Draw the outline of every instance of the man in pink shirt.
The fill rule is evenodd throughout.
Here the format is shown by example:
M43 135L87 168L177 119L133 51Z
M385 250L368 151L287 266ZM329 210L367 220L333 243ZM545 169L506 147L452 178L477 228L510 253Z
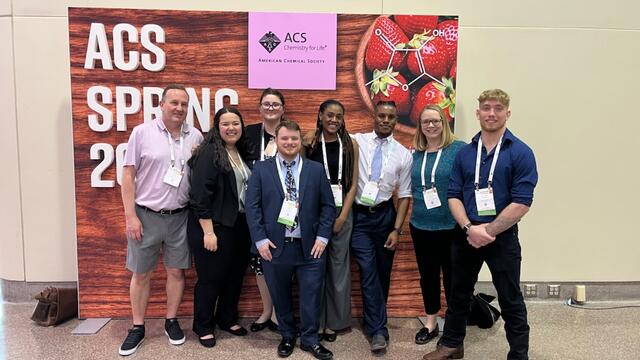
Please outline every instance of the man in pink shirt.
M184 287L184 269L190 268L191 260L186 235L188 194L190 185L188 161L192 151L203 139L201 132L185 122L189 98L184 86L175 84L165 87L160 104L162 117L136 126L131 133L125 154L122 181L122 194L126 223L126 234L128 242L127 267L132 273L130 291L133 325L119 350L119 354L124 356L134 354L145 337L144 319L150 291L150 279L162 249L167 278L166 285L167 301L165 332L171 344L179 345L185 342L185 337L176 317Z

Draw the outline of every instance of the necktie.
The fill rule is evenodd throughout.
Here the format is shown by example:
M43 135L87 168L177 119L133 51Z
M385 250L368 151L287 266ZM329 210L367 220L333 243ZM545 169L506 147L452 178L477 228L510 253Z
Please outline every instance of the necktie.
M286 168L285 183L286 188L287 192L287 199L293 201L297 201L297 193L295 181L292 170L292 166L295 164L295 160L290 163L284 162ZM288 230L291 231L297 227L297 215L294 221L294 223L291 227L287 226Z
M371 164L371 181L377 181L380 179L382 167L382 148L383 140L376 138L377 145L375 150L373 156Z

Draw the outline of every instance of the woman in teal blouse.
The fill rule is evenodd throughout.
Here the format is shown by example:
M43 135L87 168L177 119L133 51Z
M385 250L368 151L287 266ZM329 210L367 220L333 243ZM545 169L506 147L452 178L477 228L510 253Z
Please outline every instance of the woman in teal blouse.
M448 298L451 278L450 252L453 239L458 236L464 237L464 233L457 225L450 212L447 200L447 193L450 175L456 155L465 143L455 139L441 108L436 105L428 105L423 110L420 117L420 123L414 138L413 166L411 175L412 181L413 205L410 223L410 229L420 276L420 283L427 320L426 325L416 333L415 340L416 344L424 344L438 336L437 314L441 308L440 297L440 273L442 269L445 298Z

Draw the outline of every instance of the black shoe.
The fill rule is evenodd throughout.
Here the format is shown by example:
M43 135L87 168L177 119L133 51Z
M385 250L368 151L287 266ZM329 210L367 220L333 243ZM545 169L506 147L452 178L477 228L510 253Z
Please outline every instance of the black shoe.
M250 330L253 332L258 332L268 327L270 330L274 331L278 331L278 326L269 319L269 320L266 321L262 323L254 322L250 325Z
M416 334L415 337L415 343L420 345L428 343L439 335L439 327L436 323L436 326L433 331L428 331L430 330L426 327L421 328Z
M291 355L294 349L295 343L295 338L291 338L285 337L287 338L283 338L278 346L278 356L281 357L287 357Z
M119 349L119 354L123 356L127 356L135 353L138 348L144 340L145 334L145 329L144 324L140 326L135 326L128 330L128 334L126 338Z
M180 345L184 343L186 339L184 333L180 327L177 318L170 319L165 319L165 333L169 339L170 344L175 345Z
M267 322L267 326L269 330L275 332L279 332L279 328L278 324L274 323L274 322L270 320Z
M307 352L311 353L315 358L323 360L332 359L333 357L333 353L322 345L318 343L310 346L304 345L306 344L301 343L300 345L300 349Z
M335 342L337 338L337 333L329 333L325 332L320 335L320 339L321 341L323 340L329 342Z
M248 334L247 330L243 327L241 326L237 329L225 328L221 327L221 329L235 336L244 336Z
M199 339L199 341L201 345L207 348L211 348L215 346L216 344L216 339L214 335L212 338L203 339L201 336Z

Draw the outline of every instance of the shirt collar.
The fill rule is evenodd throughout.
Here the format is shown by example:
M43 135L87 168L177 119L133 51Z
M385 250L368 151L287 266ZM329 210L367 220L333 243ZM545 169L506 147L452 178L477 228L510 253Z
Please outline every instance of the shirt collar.
M392 134L387 137L383 138L379 138L375 131L372 131L372 138L374 142L380 142L384 143L387 142L391 142L393 139L393 134Z
M168 130L167 129L161 117L157 117L159 118L154 119L154 121L159 129L162 131ZM186 120L183 123L182 127L182 131L184 134L188 134L190 131L190 127Z
M280 153L276 153L276 157L278 162L283 165L285 165L286 164L286 160L282 157ZM294 162L293 166L295 167L296 166L300 163L300 154L297 154L293 161Z
M503 143L512 142L513 142L515 138L513 134L507 128L505 131L505 133L503 135ZM477 144L481 134L481 132L478 132L472 139L472 143Z

